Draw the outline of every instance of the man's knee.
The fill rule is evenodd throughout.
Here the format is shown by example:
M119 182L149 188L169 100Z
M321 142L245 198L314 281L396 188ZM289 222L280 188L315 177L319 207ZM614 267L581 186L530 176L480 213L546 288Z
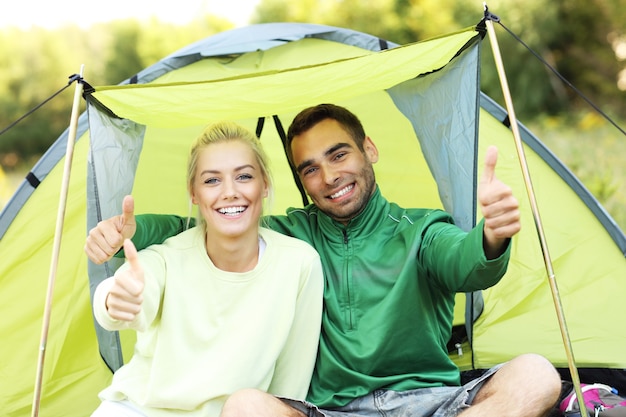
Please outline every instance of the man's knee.
M531 392L538 397L543 397L547 403L556 402L560 396L562 384L560 376L558 372L548 359L538 354L523 354L511 360L509 364L515 368L515 371L521 375L520 382L524 385L520 387Z
M545 357L535 354L522 354L505 363L484 385L477 394L475 402L479 402L495 394L513 397L542 399L542 403L556 402L561 392L561 381L560 376L554 367Z
M529 378L537 380L544 381L549 385L560 385L560 376L556 369L547 358L537 354L530 353L521 355L513 359L511 362L515 362L516 367L525 371Z
M249 388L236 391L226 401L222 409L220 417L244 417L248 416L261 417L306 417L303 413L291 407L273 395L257 389L253 389Z
M221 417L227 417L253 415L259 410L268 407L262 405L269 402L274 397L260 390L248 388L236 391L227 398L222 410Z

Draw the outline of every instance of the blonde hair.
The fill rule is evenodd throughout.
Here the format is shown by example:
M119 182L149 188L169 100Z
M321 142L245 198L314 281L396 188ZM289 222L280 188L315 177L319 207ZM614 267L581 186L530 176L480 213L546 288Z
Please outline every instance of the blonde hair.
M233 122L223 120L207 127L195 141L191 148L188 161L187 182L188 191L190 195L196 178L196 173L198 161L198 157L201 151L213 144L235 141L240 141L248 145L252 150L255 156L256 161L260 168L262 176L267 185L268 191L268 196L264 204L264 213L269 211L273 200L273 182L269 165L269 161L257 137L251 132L245 128ZM203 216L199 216L198 221L198 225L206 226Z

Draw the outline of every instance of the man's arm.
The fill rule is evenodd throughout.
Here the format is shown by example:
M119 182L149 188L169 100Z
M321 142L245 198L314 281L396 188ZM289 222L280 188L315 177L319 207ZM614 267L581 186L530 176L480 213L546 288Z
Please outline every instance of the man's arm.
M101 264L107 261L120 252L125 239L131 239L139 251L153 244L158 244L170 237L179 233L187 228L187 219L179 216L171 215L158 215L150 214L134 216L134 201L132 196L126 196L123 201L121 214L99 222L89 233L84 248L86 253L90 260L97 264ZM195 226L195 219L190 219L189 227ZM116 256L124 257L123 252Z
M136 231L134 235L131 239L138 251L144 249L153 244L160 244L170 237L174 236L196 225L196 219L184 217L176 215L164 214L142 214L136 216ZM116 257L123 257L124 253L122 249L115 254Z

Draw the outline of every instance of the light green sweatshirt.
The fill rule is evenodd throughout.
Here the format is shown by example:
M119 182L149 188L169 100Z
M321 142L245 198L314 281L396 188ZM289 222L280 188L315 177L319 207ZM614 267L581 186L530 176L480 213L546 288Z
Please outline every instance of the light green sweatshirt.
M228 395L241 388L257 388L277 395L303 399L307 393L315 360L319 339L323 284L320 260L316 251L304 242L261 228L260 233L267 247L253 271L242 273L229 273L217 269L206 254L203 233L197 228L192 228L164 242L139 252L139 259L145 271L145 287L141 315L132 323L113 320L106 312L105 302L111 283L111 277L100 284L94 295L94 312L99 324L110 330L133 328L139 331L133 358L115 373L111 385L100 393L101 399L116 400L128 399L149 416L218 416Z

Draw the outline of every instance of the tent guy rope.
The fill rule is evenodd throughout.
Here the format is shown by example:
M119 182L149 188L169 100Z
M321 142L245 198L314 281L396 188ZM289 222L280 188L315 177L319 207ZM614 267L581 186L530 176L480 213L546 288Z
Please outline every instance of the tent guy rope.
M1 135L8 131L16 125L21 121L27 117L32 114L48 102L50 101L62 92L72 84L72 82L79 80L82 77L78 74L74 74L69 77L68 84L60 89L56 92L33 108L23 115L18 119L13 122L8 126L0 131L0 135Z
M556 310L557 316L575 392L578 399L581 417L588 417L587 411L582 400L583 399L578 372L575 364L572 346L567 326L551 260L531 180L512 100L492 20L499 20L499 18L489 12L486 3L484 3L484 20L487 30L508 113L511 127L529 200L542 251L551 291Z
M55 234L48 284L39 350L37 370L31 416L36 417L39 415L42 386L44 364L48 333L50 322L52 302L52 298L58 263L61 239L64 221L74 147L77 134L78 119L80 114L79 107L83 89L82 76L85 65L81 66L80 75L76 80L78 81L76 85L72 108L66 149L64 171L57 215Z

